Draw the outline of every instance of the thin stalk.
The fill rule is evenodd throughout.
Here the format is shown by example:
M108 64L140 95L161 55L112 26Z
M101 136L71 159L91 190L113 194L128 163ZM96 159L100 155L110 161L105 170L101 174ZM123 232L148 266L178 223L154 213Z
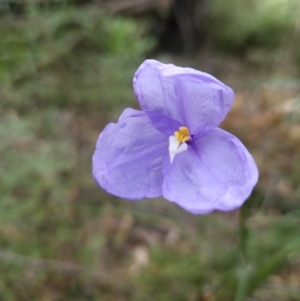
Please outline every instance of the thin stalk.
M237 288L235 296L234 301L244 301L248 293L248 289L249 279L252 273L252 267L248 260L248 256L247 245L249 237L249 231L247 225L247 219L250 213L250 208L247 203L240 209L239 222L239 248L241 260L241 268L237 272Z

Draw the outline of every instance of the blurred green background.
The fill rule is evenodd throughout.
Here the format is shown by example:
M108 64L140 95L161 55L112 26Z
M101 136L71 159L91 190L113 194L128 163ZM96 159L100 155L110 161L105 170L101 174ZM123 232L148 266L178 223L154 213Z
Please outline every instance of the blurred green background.
M118 1L0 0L0 292L0 301L77 301L81 300L128 301L300 301L300 79L300 3L296 0L252 0L162 1ZM96 185L91 175L91 159L97 138L106 123L116 120L125 107L138 107L132 88L132 75L144 59L150 57L184 66L188 66L212 73L236 91L235 104L222 126L236 135L246 144L255 158L260 170L260 181L252 195L241 210L228 213L217 212L206 216L193 216L162 199L130 203L107 194Z

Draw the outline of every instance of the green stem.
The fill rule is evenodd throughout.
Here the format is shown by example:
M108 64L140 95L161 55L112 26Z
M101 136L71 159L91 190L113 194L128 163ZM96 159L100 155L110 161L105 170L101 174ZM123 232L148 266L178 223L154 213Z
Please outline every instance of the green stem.
M247 227L247 219L250 212L247 202L240 210L239 221L239 247L241 258L241 268L237 272L237 288L235 297L234 301L244 301L247 295L248 289L249 278L250 278L252 272L252 268L249 264L247 249L247 244L249 236L249 231Z
M237 287L236 293L234 301L244 301L248 294L249 288L249 280L252 274L252 266L249 264L237 271L238 282Z
M246 262L248 257L247 250L247 244L249 235L249 231L247 227L247 219L249 215L249 211L248 206L244 206L240 209L239 220L239 246L242 262Z

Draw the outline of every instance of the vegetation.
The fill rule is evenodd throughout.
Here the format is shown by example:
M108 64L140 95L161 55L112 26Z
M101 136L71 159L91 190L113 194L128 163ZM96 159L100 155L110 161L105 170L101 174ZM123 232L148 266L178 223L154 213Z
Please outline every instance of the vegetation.
M107 194L96 185L91 175L91 160L97 136L106 123L116 120L123 108L137 106L132 89L132 75L155 42L147 36L147 22L110 15L95 5L75 6L59 1L54 5L37 6L30 1L19 12L7 1L2 1L0 22L0 157L0 301L77 301L81 300L134 301L243 301L295 301L300 299L300 244L299 227L300 223L299 188L300 169L299 154L299 85L295 74L293 56L288 57L290 45L278 44L277 50L288 55L273 63L272 69L265 70L265 64L253 65L232 57L225 57L215 52L208 58L209 66L202 65L196 60L187 63L214 73L233 86L237 92L236 103L224 126L237 134L251 149L261 169L261 181L251 197L239 212L194 216L161 199L130 203ZM233 14L232 22L250 22L250 15L242 9L245 15ZM241 39L234 38L236 45L247 39L247 34L240 30ZM276 19L280 16L274 12L273 23L277 26L287 26ZM260 28L270 30L265 24L252 21ZM172 58L181 64L185 58ZM257 29L263 40L264 32ZM280 73L280 80L273 75ZM278 68L284 65L287 69Z
M300 5L298 0L267 0L263 2L256 0L247 0L243 1L229 0L225 6L222 0L214 0L209 2L209 20L210 24L209 28L210 34L218 42L221 47L230 51L245 49L250 46L262 46L270 50L281 45L282 42L288 43L288 40L299 33L300 29L297 22L300 11Z

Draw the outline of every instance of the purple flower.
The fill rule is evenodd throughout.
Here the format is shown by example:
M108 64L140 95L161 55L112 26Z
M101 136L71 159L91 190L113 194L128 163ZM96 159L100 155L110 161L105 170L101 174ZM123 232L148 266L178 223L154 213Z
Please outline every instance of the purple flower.
M228 112L234 100L234 92L228 87L211 75L189 68L182 68L169 64L163 64L154 60L146 60L138 69L133 80L134 90L142 111L128 108L121 115L118 122L108 124L99 137L93 159L93 174L96 180L101 187L112 194L126 199L135 200L162 196L192 213L199 214L205 214L215 210L229 211L241 206L250 194L258 179L258 170L252 157L243 144L234 136L218 127Z

